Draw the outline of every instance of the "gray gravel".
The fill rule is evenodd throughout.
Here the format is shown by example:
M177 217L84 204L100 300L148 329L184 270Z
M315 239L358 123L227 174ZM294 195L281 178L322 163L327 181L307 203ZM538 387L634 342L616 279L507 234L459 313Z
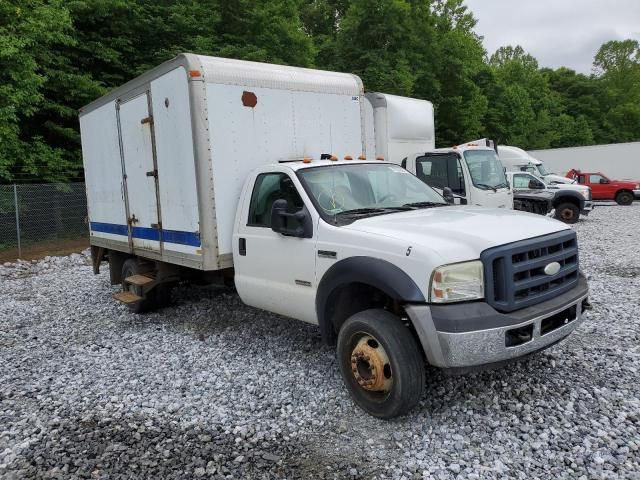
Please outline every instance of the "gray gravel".
M578 224L582 266L590 278L594 310L570 339L528 360L498 370L451 378L432 368L422 403L407 417L385 423L365 415L351 401L342 384L332 349L321 345L318 328L245 307L231 290L181 287L175 293L177 304L160 312L140 317L113 301L106 271L94 277L83 254L0 266L0 477L5 478L501 478L640 478L640 203L631 207L601 206Z

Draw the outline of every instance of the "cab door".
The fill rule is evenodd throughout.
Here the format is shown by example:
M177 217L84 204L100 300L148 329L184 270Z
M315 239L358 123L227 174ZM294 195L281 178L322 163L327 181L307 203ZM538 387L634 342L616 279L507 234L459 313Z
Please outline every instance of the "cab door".
M233 240L233 251L236 289L245 304L316 324L315 295L317 287L315 283L317 224L319 218L296 177L290 172L284 170L259 173L245 189L242 204L237 217ZM286 199L289 213L301 212L306 209L312 229L311 238L284 235L271 230L271 212L274 202Z

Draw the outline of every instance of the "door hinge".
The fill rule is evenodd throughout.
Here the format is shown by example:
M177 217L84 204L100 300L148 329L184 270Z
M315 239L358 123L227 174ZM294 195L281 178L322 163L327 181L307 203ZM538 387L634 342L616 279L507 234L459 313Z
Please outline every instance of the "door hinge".
M141 120L141 124L148 124L152 125L153 123L153 117L151 114L150 116L146 117Z
M158 173L157 169L154 169L154 170L146 172L146 176L150 177L154 177L156 178L158 177Z

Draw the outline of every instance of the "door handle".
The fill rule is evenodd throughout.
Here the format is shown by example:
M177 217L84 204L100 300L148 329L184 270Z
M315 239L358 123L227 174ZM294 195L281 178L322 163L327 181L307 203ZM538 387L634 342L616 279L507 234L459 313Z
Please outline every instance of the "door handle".
M239 238L239 254L242 256L246 256L246 239L244 238Z

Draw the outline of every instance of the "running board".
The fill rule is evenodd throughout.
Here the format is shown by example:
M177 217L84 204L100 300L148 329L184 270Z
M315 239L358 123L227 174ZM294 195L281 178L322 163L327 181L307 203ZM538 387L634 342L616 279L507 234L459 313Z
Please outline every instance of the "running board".
M131 292L127 291L124 291L113 294L113 298L125 304L131 304L143 300L143 297L138 296Z
M124 279L125 283L137 286L143 286L154 281L154 279L142 274L135 274Z

